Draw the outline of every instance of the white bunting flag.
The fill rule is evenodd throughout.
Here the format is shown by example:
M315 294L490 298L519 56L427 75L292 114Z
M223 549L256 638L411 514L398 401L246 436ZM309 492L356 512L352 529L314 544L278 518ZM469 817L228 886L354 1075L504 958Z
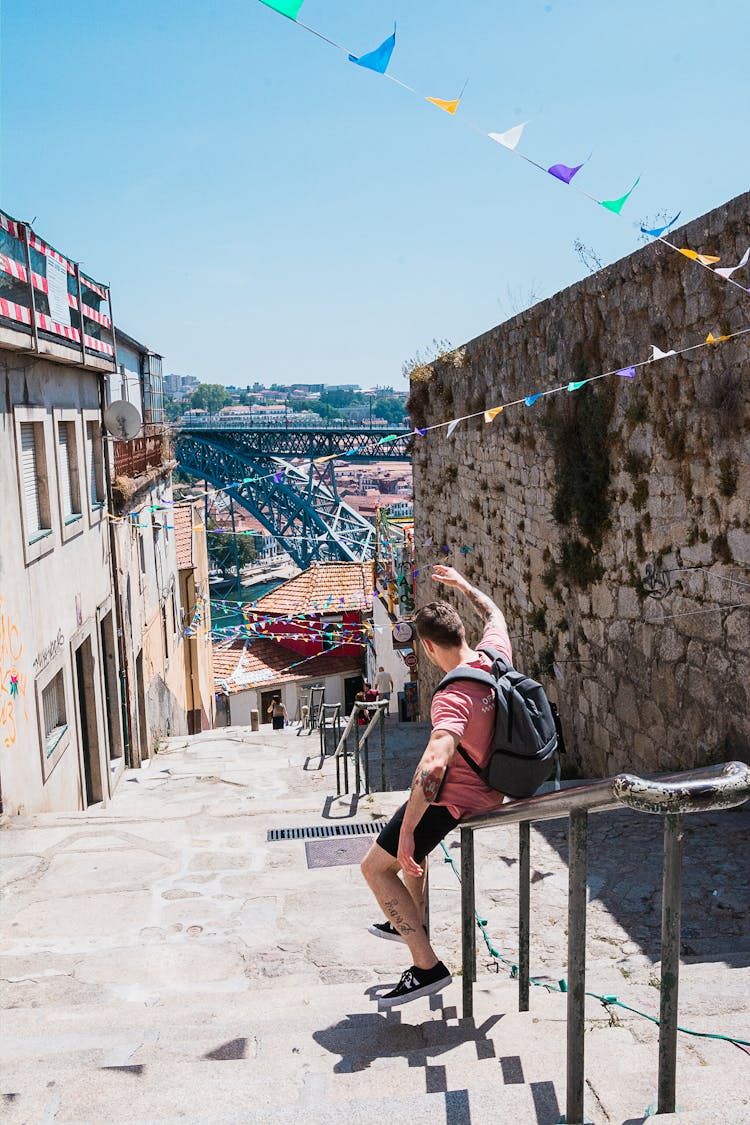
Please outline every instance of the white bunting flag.
M513 150L518 146L526 121L502 133L490 133L489 137L506 148Z
M460 419L454 419L448 424L446 437L451 437L456 428L459 423Z
M659 360L672 355L676 355L675 350L663 351L655 345L652 345L652 352L651 361Z
M739 263L733 267L727 267L715 268L713 272L721 276L725 279L729 279L734 272L739 269L744 267L750 259L750 248L749 246Z

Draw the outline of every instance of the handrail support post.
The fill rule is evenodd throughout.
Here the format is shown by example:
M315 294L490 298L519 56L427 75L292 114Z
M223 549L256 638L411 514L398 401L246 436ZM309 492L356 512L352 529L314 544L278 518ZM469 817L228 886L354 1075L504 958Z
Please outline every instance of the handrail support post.
M566 1122L570 1125L580 1125L584 1120L584 1080L585 981L587 873L587 848L588 812L582 809L573 809L569 817L568 952L567 1035Z
M658 1114L675 1114L676 1084L676 1062L681 913L682 847L683 829L681 813L669 814L664 817L664 855L662 909L660 1014L658 1066Z
M530 821L524 821L519 824L519 881L518 962L518 1011L529 1011L530 938Z
M462 828L460 833L461 845L462 961L462 1018L471 1018L473 1014L473 987L476 977L476 932L475 901L474 850L474 833L472 829Z

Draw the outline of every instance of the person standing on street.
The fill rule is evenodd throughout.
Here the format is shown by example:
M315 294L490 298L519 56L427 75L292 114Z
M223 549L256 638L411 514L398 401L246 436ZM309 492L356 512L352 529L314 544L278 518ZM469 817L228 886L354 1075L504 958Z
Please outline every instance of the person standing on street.
M383 666L380 664L375 681L375 685L377 689L379 698L387 701L389 705L386 711L387 714L390 709L390 700L393 689L393 681L389 672L385 671Z
M394 814L362 862L361 871L386 917L368 928L374 936L408 945L412 963L393 990L378 998L380 1007L391 1007L443 990L451 981L451 974L435 952L424 929L427 856L463 817L496 809L505 800L502 794L488 787L456 751L458 744L483 769L490 758L495 719L495 700L491 688L468 681L458 681L436 695L431 706L431 736L414 775L408 801ZM456 609L439 600L422 607L415 616L415 628L427 658L444 673L466 664L489 672L492 660L468 645L464 625ZM500 651L511 663L512 651L504 614L492 600L451 567L435 565L432 578L463 593L482 621L483 630L479 647L488 646Z

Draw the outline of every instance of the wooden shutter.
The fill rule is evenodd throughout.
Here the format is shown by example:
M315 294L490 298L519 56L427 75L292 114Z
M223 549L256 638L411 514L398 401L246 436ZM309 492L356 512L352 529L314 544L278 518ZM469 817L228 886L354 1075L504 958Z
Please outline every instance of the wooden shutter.
M99 492L97 477L96 441L97 433L97 423L90 421L86 423L86 461L88 474L90 498L90 504L93 506L100 502L101 498Z
M42 530L37 467L37 457L36 424L32 422L22 422L20 426L21 438L21 479L24 507L26 515L28 536L31 540Z
M70 424L66 423L58 423L60 488L64 520L68 518L74 514L71 472Z

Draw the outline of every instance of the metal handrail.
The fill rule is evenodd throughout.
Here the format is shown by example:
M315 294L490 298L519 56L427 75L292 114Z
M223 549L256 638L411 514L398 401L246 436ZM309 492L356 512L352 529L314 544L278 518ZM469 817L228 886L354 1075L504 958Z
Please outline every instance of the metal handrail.
M568 955L566 1123L576 1125L584 1121L584 1033L587 845L588 813L626 807L639 812L657 813L665 817L661 947L661 991L659 1029L658 1113L675 1113L675 1104L681 896L682 814L735 807L750 799L750 767L738 761L686 772L645 778L627 774L505 804L493 812L461 820L462 978L464 1018L473 1016L473 986L476 980L476 955L474 833L484 828L519 823L519 943L518 966L519 1011L529 1010L530 961L530 825L535 822L569 817Z
M367 741L376 724L380 726L381 772L381 790L384 791L386 786L385 759L385 732L384 728L385 716L389 705L386 699L369 701L354 701L352 710L343 733L335 751L337 786L337 796L342 796L340 764L343 758L344 774L344 793L349 791L348 774L348 761L347 738L353 726L355 733L355 795L360 797L361 771L361 756L364 749L364 769L365 793L369 793L369 749ZM375 711L363 733L359 731L358 719L361 711L367 711Z

